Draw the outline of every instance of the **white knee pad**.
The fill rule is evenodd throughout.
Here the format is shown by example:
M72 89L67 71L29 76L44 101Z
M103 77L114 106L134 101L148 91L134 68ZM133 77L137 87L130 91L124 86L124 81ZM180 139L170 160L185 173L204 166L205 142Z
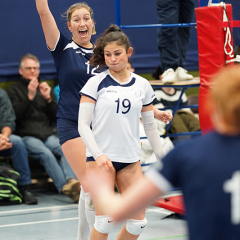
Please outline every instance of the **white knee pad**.
M140 235L145 229L147 225L147 219L145 218L141 220L129 219L127 220L126 229L130 234L135 235Z
M110 217L106 215L98 215L100 216L95 216L95 221L94 228L99 232L104 234L108 234L112 229L114 227L114 223L111 217Z
M90 193L85 193L85 209L95 211L95 208L91 198Z

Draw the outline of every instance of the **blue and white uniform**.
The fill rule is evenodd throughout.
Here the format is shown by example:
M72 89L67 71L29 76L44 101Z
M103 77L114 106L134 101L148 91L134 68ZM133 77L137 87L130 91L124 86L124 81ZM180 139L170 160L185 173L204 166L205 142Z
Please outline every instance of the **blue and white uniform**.
M98 146L101 150L103 154L107 156L112 162L117 162L132 163L140 160L140 150L139 125L139 118L142 107L150 105L156 97L149 82L145 79L131 72L131 77L127 82L121 83L112 76L109 70L107 70L91 78L86 84L80 92L80 94L87 96L96 101L92 123L92 132ZM93 156L87 148L87 157Z
M190 240L214 240L227 239L236 240L240 239L240 147L240 136L227 136L212 132L202 137L177 145L175 149L162 159L162 162L157 163L146 172L146 177L150 179L160 190L164 192L168 190L173 186L181 187L183 193L186 211L186 215L188 222Z
M80 99L79 92L88 80L91 77L99 73L96 68L94 68L88 63L93 53L93 48L85 48L78 45L72 40L67 39L61 32L55 47L51 52L53 57L58 76L59 83L60 89L60 98L58 104L57 119L58 117L58 132L61 145L67 140L77 137L79 137L77 126L79 106Z

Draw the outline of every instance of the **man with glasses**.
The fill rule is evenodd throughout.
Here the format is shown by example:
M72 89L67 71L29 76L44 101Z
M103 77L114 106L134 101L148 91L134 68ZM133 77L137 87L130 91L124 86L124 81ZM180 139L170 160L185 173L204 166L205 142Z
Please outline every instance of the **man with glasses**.
M20 80L17 84L13 85L7 89L8 94L11 100L16 116L16 132L23 140L29 156L39 160L40 162L45 168L48 174L52 179L54 184L59 192L72 197L74 203L78 201L80 191L79 186L79 181L77 180L75 175L68 163L60 147L59 140L54 131L52 123L56 121L57 103L56 98L50 86L45 82L39 82L40 63L37 57L31 54L27 54L20 58L19 68L19 72L21 76ZM60 156L60 165L55 156Z

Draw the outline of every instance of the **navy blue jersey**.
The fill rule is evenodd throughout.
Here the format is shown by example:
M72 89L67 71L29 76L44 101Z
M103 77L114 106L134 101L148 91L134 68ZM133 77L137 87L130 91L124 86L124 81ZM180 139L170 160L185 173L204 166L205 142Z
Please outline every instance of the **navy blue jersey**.
M240 240L240 136L233 137L220 135L214 131L204 136L179 145L165 157L153 167L149 169L149 173L145 175L162 191L164 191L169 182L173 186L181 187L183 193L186 210L186 215L188 222L190 240Z
M60 100L59 98L57 117L62 118L69 119L77 121L78 119L79 104L80 100L79 92L88 80L91 77L98 73L96 69L89 65L89 61L91 57L93 52L93 48L85 48L78 45L72 40L67 39L61 32L60 36L55 48L51 51L54 61L58 76L59 83L60 89Z

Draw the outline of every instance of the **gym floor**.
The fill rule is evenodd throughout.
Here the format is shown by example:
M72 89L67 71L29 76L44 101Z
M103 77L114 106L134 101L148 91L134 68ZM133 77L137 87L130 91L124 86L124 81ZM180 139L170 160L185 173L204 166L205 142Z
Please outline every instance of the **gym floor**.
M26 204L7 206L0 206L0 239L5 240L76 240L78 224L78 204L73 204L69 197L59 194L51 188L38 188L33 191L38 200L38 205L24 205ZM144 233L139 238L139 240L158 240L162 239L181 240L186 240L188 239L185 220L173 217L171 211L156 207L149 207L146 211L146 216L148 221L148 225ZM117 223L107 239L112 240L116 240L118 232L125 223Z

